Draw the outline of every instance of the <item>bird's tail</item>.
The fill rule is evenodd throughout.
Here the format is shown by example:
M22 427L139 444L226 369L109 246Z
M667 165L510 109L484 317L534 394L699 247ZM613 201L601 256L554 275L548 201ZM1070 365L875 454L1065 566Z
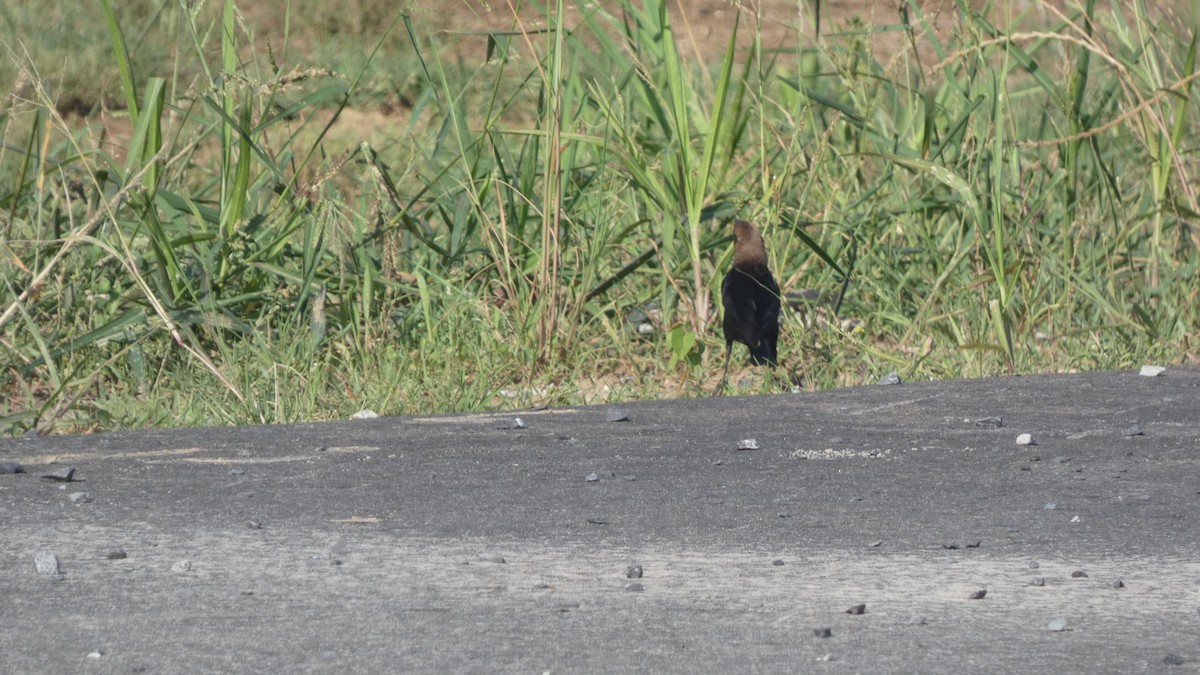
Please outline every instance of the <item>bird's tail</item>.
M777 365L777 353L768 340L763 340L756 346L750 349L750 360L753 365L769 365L773 367Z

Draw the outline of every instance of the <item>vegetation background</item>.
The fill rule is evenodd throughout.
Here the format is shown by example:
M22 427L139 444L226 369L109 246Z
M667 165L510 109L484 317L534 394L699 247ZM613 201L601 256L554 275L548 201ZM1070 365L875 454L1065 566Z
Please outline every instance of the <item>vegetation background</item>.
M72 4L13 0L0 13L0 434L70 432L131 427L271 423L343 418L363 408L395 414L713 394L724 353L715 298L730 257L729 221L736 216L760 225L787 301L778 372L744 369L731 379L737 392L760 392L867 384L894 369L906 380L1103 369L1197 362L1198 129L1196 46L1200 2L838 2L611 0L589 4L429 4L148 0Z

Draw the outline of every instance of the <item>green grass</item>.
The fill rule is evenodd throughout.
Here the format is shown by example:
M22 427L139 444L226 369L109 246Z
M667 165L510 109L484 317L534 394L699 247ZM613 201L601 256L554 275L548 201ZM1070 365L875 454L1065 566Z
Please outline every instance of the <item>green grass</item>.
M868 29L789 52L763 49L754 16L742 15L722 57L703 65L684 59L661 3L603 5L567 26L561 4L543 12L546 31L469 36L480 49L452 48L422 15L395 14L364 1L362 12L333 11L299 0L267 16L243 13L233 2L189 5L146 1L97 6L98 15L57 32L18 31L37 40L0 58L0 131L0 431L10 433L344 418L363 407L393 414L711 394L720 367L719 282L730 261L728 222L736 215L761 225L783 290L813 289L841 301L797 301L785 317L780 377L757 377L744 391L778 391L800 376L809 389L868 383L891 369L910 379L1107 369L1194 361L1198 329L1196 32L1193 24L1133 3L1117 15L1089 0L1030 29L1030 17L1008 17L1001 26L961 5L962 23L952 34L935 37L916 8L885 32L905 34L907 48L877 60ZM18 2L0 14L13 27L33 23L46 3Z

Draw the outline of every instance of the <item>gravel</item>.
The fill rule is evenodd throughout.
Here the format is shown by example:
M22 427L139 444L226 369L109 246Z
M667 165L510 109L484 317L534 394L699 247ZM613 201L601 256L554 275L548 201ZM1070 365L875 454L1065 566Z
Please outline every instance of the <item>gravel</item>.
M61 567L59 559L55 553L44 549L40 549L35 551L33 555L35 571L41 574L61 574Z
M24 473L25 471L24 467L19 463L14 461L0 461L0 474L13 474Z
M1047 630L1054 632L1061 632L1069 630L1068 627L1068 622L1066 618L1060 617L1056 617L1047 624Z
M605 418L607 422L623 422L630 421L630 416L626 410L619 408L610 408L606 410Z
M62 482L70 482L74 480L75 466L69 466L67 467L61 467L45 473L41 474L41 478Z

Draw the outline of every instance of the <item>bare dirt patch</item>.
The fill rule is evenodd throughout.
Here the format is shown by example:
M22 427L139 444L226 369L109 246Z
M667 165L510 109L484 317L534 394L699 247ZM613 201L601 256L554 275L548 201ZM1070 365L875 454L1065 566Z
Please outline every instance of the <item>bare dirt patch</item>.
M870 0L814 1L762 0L758 2L730 2L723 0L675 0L670 6L673 23L682 51L706 59L716 59L723 53L736 20L740 14L739 46L748 49L757 31L766 50L788 49L814 45L822 41L865 39L880 59L894 54L909 43L904 16L919 31L922 16L938 39L944 38L960 18L953 0L875 2ZM460 49L470 49L473 40L484 41L486 37L476 32L513 30L515 26L527 30L544 28L545 14L527 8L514 14L509 4L469 1L463 3L463 11L446 14L443 6L430 0L419 0L414 6L414 17L441 35L456 37ZM1057 17L1065 3L1023 0L992 10L989 18L1004 26L1019 17L1025 24L1044 24ZM564 19L568 26L579 25L585 12L603 12L621 16L615 2L585 3L570 2ZM986 3L975 0L970 5L982 10Z

